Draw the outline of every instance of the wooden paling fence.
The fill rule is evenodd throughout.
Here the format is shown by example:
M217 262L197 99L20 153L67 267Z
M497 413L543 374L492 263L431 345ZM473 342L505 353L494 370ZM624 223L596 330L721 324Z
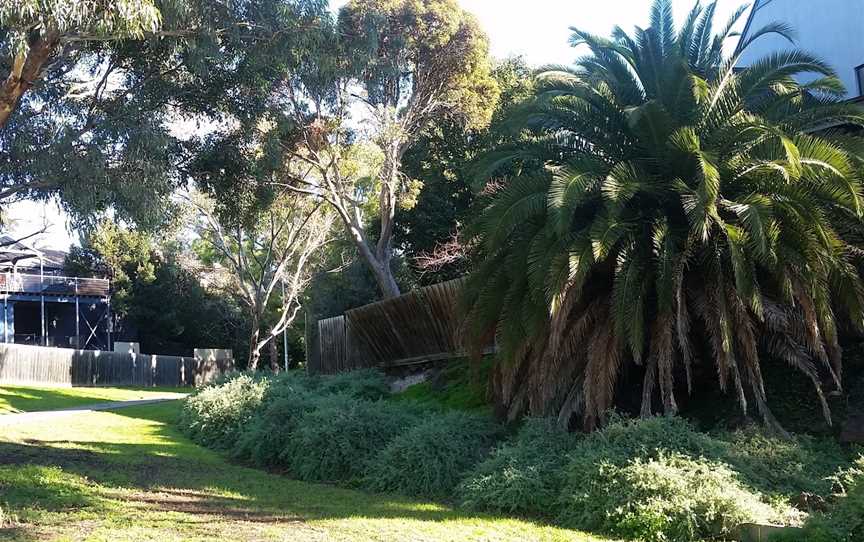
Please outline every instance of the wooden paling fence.
M328 374L365 367L382 367L408 365L463 355L459 337L460 323L458 301L462 280L457 279L415 290L403 295L346 311L344 315L318 321L317 351L314 356L307 356L307 366L310 372Z
M223 373L234 369L232 360L138 354L88 350L78 350L11 344L0 344L0 384L18 384L68 386L139 386L144 387L167 386L194 386L204 384Z

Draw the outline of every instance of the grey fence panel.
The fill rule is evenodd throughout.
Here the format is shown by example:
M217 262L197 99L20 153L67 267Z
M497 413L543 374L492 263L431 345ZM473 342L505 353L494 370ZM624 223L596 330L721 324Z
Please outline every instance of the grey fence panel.
M143 387L166 386L191 386L204 384L224 373L233 370L233 360L201 360L190 357L152 355L86 350L78 350L11 344L0 344L0 384L60 385L65 386L138 386Z
M348 340L344 315L318 321L318 330L320 350L319 359L319 366L312 371L327 374L331 374L346 370L348 366Z

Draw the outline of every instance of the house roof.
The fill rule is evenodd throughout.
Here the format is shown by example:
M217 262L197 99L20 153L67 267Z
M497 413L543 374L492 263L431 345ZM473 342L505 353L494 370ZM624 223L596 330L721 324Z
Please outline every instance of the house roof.
M26 240L17 239L7 234L0 234L0 267L5 267L17 264L27 267L34 267L40 265L40 261L45 267L54 268L63 268L67 253L66 251L51 249L38 249L26 242Z

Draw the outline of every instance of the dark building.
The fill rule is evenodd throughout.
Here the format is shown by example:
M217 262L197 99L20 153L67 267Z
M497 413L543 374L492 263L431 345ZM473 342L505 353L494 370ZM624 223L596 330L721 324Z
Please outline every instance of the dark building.
M3 317L0 323L0 342L84 349L111 350L111 322L109 280L103 279L68 277L63 275L65 252L37 249L24 242L15 240L7 236L0 236L0 293L3 299Z

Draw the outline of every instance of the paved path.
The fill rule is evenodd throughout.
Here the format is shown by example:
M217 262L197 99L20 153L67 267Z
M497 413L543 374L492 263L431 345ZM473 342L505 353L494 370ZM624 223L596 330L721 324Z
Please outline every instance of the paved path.
M157 403L174 400L181 399L187 395L185 394L174 393L169 396L151 398L151 399L104 402L80 406L54 410L25 412L8 414L0 414L0 426L26 422L36 422L59 417L68 416L80 412L86 412L110 410Z

